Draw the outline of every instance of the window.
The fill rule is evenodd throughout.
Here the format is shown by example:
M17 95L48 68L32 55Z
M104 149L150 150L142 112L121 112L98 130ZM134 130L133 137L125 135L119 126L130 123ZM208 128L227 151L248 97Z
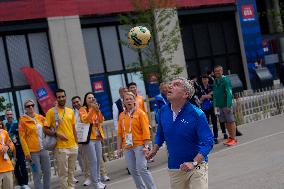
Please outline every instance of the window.
M31 34L28 34L29 43L30 45L31 55L33 66L43 77L47 82L53 81L55 80L53 72L52 65L49 48L48 44L47 37L46 33L35 33Z
M130 45L126 46L127 45L122 45L123 59L124 57L125 68L127 69L135 67L133 63L139 61L139 57L138 52L134 51ZM120 25L119 28L120 40L123 42L128 42L128 37L127 37L130 27L124 25Z
M27 45L26 40L24 35L14 35L12 36L7 36L6 38L9 57L11 68L14 85L15 86L27 85L26 79L25 78L23 74L21 73L20 68L24 66L26 66L30 67L30 63L28 55Z
M93 74L104 73L104 69L102 55L101 49L100 47L98 35L97 28L88 28L82 30L86 54L88 65L89 70L90 74Z
M0 87L1 89L6 88L10 88L11 86L10 80L9 77L7 65L6 58L4 50L3 42L1 36L0 38L0 68L1 66L0 73L1 77L0 78Z
M111 27L103 27L99 28L100 30L101 37L103 48L106 66L108 72L122 70L122 64L121 57L119 49L119 42L118 42L116 30L114 26L109 26Z
M109 81L110 89L112 98L112 102L114 102L120 98L119 92L119 88L121 87L125 87L126 86L125 79L124 75L123 74L119 74L117 75L112 75L108 77Z
M9 102L12 106L11 108L14 113L15 113L14 101L13 100L12 94L11 92L7 92L5 93L0 93L0 98L1 96L4 97L5 100L4 105L7 105ZM4 114L5 116L5 111L1 111L3 112L0 112L0 116L3 121L4 116L3 118Z

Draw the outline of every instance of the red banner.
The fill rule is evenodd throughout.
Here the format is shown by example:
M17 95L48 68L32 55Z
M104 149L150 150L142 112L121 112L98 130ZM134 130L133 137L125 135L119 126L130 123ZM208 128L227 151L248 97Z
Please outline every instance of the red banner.
M113 13L129 12L133 9L130 0L11 0L13 1L0 2L0 21L11 21L31 19L43 18L59 16L84 15L112 14ZM180 7L192 7L205 6L227 4L235 4L236 0L176 0L177 6ZM140 1L143 3L143 0Z
M33 91L33 92L43 111L45 113L51 108L54 106L56 100L52 92L52 91L44 79L35 69L28 67L22 67L21 70L30 86Z

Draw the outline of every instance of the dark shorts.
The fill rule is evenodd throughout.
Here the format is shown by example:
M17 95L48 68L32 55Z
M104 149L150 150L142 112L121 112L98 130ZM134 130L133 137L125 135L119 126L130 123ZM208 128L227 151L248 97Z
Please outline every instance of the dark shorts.
M219 119L220 122L230 123L235 122L235 119L233 111L232 107L230 112L225 112L225 109L227 108L220 108L220 112Z

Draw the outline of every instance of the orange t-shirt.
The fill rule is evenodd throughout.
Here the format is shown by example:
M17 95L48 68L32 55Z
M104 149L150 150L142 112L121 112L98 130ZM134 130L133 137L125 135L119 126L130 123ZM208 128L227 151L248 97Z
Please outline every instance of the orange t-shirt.
M0 149L5 146L10 146L8 147L12 150L16 150L14 148L14 146L10 139L8 132L6 130L0 129ZM13 165L10 159L10 157L8 160L4 160L4 155L1 151L0 154L0 173L9 172L9 171L13 171L14 169Z
M104 120L104 118L101 112L99 110L98 114L93 108L91 108L88 113L86 107L81 107L79 110L79 114L81 122L84 123L88 123L93 124L91 133L90 138L92 140L99 140L104 139L104 133L102 129L102 124ZM99 136L101 137L98 137Z
M144 100L142 96L138 95L136 97L136 107L140 108L140 109L146 113L147 113L146 110Z
M134 113L130 115L129 114L124 112L120 113L119 119L118 126L117 136L122 138L122 143L124 148L133 148L139 146L144 145L145 141L151 140L150 139L150 135L149 124L147 116L145 112L138 108L134 111ZM131 130L133 142L133 146L129 147L130 146L126 146L125 137L128 132L129 134L130 126L130 122L131 122L132 126Z

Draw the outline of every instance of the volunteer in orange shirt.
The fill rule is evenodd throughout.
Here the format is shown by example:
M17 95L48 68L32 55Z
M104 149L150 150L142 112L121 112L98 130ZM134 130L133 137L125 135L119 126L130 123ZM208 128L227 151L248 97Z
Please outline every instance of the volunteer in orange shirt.
M146 113L136 106L135 95L131 92L126 92L123 98L123 100L125 107L125 111L121 113L119 117L117 139L118 137L117 146L117 151L120 156L122 146L125 150L125 159L129 170L132 176L135 183L137 189L145 188L152 189L156 189L153 178L151 174L147 169L147 161L144 154L148 151L148 143L150 140L150 135L148 119Z
M84 99L83 105L84 106L79 109L79 115L82 123L84 123L91 124L90 139L86 144L82 144L82 152L86 155L89 162L87 163L92 166L89 167L91 176L91 180L96 189L102 189L106 188L106 185L101 182L100 177L100 160L102 156L102 147L101 142L104 138L104 134L101 126L103 122L104 119L102 114L99 109L99 107L97 103L93 93L89 92L85 94Z
M31 163L33 179L34 183L34 188L39 189L50 189L50 179L51 175L50 170L51 165L50 164L50 159L48 151L43 148L43 126L46 118L41 115L35 113L35 107L34 109L35 104L33 100L29 99L24 102L25 115L21 116L19 122L19 134L20 140L26 160ZM41 178L43 172L43 184Z
M13 164L10 159L7 152L9 151L9 150L14 152L14 157L16 157L15 152L15 148L13 144L13 142L11 142L8 132L6 131L4 125L2 121L0 121L0 189L13 189L13 172L14 168Z
M147 113L146 110L145 103L143 97L137 94L137 84L134 82L132 82L127 85L128 87L129 92L132 92L135 96L136 103L136 107L137 107L142 110L146 113Z

